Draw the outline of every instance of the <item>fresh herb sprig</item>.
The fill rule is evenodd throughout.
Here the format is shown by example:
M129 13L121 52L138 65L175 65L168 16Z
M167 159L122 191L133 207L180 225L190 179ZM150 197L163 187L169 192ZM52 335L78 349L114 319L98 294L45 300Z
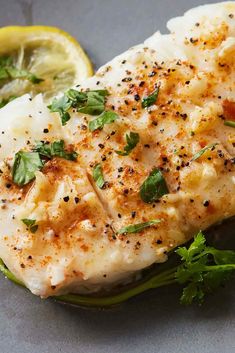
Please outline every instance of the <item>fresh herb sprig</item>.
M195 237L193 242L188 248L184 247L179 247L175 252L180 256L182 263L174 267L157 274L144 282L141 282L130 288L117 294L107 296L99 297L86 296L74 294L62 295L54 298L59 301L81 306L96 307L108 307L119 304L126 301L131 298L148 290L177 283L185 285L181 299L181 303L187 305L195 302L202 304L206 295L213 292L227 281L235 270L235 251L225 250L220 250L206 246L205 237L200 231ZM20 281L9 271L0 259L0 270L12 281L19 285L24 286L24 284Z

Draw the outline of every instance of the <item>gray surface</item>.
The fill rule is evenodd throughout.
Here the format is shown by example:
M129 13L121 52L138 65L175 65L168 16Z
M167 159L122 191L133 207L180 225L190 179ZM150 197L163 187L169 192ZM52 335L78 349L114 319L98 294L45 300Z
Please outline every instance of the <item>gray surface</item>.
M233 284L228 285L228 289L217 293L201 308L195 307L187 308L181 307L178 303L178 290L172 287L156 291L130 302L124 306L113 311L90 311L66 307L49 301L42 301L24 290L13 285L0 277L0 353L126 353L174 353L230 353L235 352L235 340L234 336L235 324L235 297ZM68 31L78 38L91 57L97 67L134 44L142 41L153 32L158 29L165 31L165 23L169 18L183 13L186 9L204 2L203 0L97 0L38 0L34 3L32 12L26 1L21 1L21 5L16 0L0 0L0 25L21 24L28 24L32 19L35 24L56 25Z

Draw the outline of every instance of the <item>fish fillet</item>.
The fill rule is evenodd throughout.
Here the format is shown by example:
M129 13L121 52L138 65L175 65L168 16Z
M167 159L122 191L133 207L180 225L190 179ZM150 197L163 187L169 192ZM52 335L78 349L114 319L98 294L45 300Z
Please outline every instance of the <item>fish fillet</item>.
M65 126L61 125L59 114L49 112L40 95L32 99L27 95L13 101L0 110L1 129L0 134L0 256L8 267L34 294L46 297L63 293L90 293L138 278L139 271L153 264L166 261L168 252L188 240L198 231L235 214L235 129L224 124L225 120L235 120L235 2L225 2L191 9L182 17L174 18L168 22L169 34L156 33L141 44L130 49L99 69L96 75L77 86L77 90L91 90L104 89L108 91L106 110L114 111L118 116L118 120L104 126L102 130L89 131L88 124L94 117L71 110L71 118ZM37 171L35 181L21 188L12 182L11 170L15 154L20 150L29 151L37 140L52 142L63 138L67 147L78 152L77 162L54 157L41 171ZM140 198L140 187L156 167L162 172L169 191L155 202L147 203ZM117 155L116 150L124 150L126 143L126 134L131 132L139 133L139 142L128 156ZM120 228L156 220L160 222L135 233L120 234ZM92 179L93 167L98 164L102 166L105 183L105 188L100 189ZM156 102L147 108L143 108L142 99L152 94L158 88L159 92ZM35 233L30 232L21 219L36 219L38 228Z

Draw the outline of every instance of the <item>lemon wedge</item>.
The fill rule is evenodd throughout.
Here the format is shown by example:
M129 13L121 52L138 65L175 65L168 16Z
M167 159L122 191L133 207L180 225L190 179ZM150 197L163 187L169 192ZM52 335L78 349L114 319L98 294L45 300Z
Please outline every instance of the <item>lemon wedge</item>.
M43 94L45 101L49 101L53 97L71 87L75 85L82 80L92 75L93 71L91 62L80 45L74 38L64 31L54 27L38 26L9 26L0 29L0 107L16 97L29 93L33 96L39 93Z

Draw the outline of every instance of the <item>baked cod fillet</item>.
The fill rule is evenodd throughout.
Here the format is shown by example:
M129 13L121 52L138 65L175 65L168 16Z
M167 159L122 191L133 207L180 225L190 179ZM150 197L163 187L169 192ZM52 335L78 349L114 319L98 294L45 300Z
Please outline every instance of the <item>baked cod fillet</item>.
M96 75L77 86L70 96L54 103L49 112L40 95L33 99L26 95L13 101L0 110L1 129L0 136L0 179L1 197L0 220L0 256L8 267L34 294L46 297L63 293L88 293L112 288L118 283L126 283L138 276L139 271L153 264L166 261L168 252L191 238L196 232L222 220L235 215L235 53L235 1L199 7L189 11L182 17L172 19L168 24L170 34L163 35L158 32L141 44L130 49L101 68ZM59 141L60 153L45 148ZM90 91L90 98L100 102L98 108L86 97ZM90 109L83 109L87 103Z

